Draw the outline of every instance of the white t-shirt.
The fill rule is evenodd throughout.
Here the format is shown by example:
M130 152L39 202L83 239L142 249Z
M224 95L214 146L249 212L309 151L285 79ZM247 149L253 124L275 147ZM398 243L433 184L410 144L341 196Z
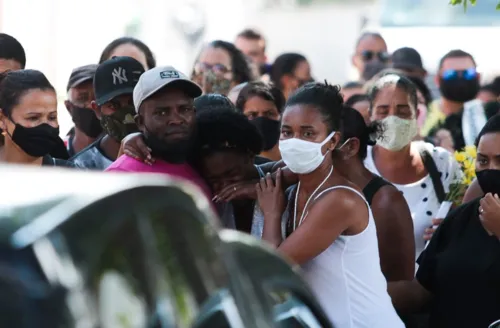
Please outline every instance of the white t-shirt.
M362 198L368 208L368 225L363 231L355 235L341 235L322 252L302 265L302 275L335 328L404 328L404 324L397 315L387 291L387 281L381 272L376 228L371 209L361 193L350 187L340 185L325 189L314 198L318 199L323 194L335 189L343 188L353 192ZM294 204L290 200L283 216L285 223L290 212L289 208ZM335 213L332 213L331 219L335 219ZM295 188L294 193L290 193L290 198L296 193ZM283 230L283 237L285 237L285 230Z
M432 221L437 213L440 206L429 174L419 181L405 185L394 184L402 193L407 202L411 212L414 226L414 233L416 252L416 260L425 247L423 236L425 229L432 226ZM446 193L449 191L449 187L460 170L459 166L452 154L443 148L439 147L434 147L432 144L421 141L412 142L412 146L419 146L424 144L427 150L432 156L438 171L441 175L441 179ZM380 176L380 174L374 163L372 151L373 147L368 147L367 157L365 161L365 167L372 172Z

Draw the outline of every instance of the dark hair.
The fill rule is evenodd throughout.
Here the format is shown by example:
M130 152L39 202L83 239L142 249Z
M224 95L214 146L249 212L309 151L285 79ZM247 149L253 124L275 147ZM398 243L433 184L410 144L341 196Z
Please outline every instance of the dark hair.
M296 53L284 53L277 57L272 65L270 72L270 78L273 83L281 90L283 89L283 85L281 83L281 78L286 75L293 75L295 70L300 62L307 61L307 60L303 55Z
M414 84L417 90L421 92L424 97L427 106L428 105L433 101L431 100L433 100L431 92L424 80L419 77L413 76L404 76L408 79Z
M409 79L404 76L396 74L388 74L383 76L378 80L374 83L369 93L370 101L370 109L369 107L370 115L373 110L374 101L378 94L380 90L384 89L385 87L394 85L404 91L408 94L409 101L409 105L412 106L415 112L417 111L418 99L415 85Z
M199 163L199 161L202 157L217 151L235 151L253 155L257 155L261 152L263 145L262 137L256 127L242 114L232 110L220 109L221 110L203 111L198 114L196 118L197 128L197 135L193 151L193 159L195 163Z
M385 40L380 33L374 32L363 32L359 37L356 42L355 48L357 48L361 42L362 41L367 38L376 38L381 39L385 44Z
M243 53L238 49L236 48L234 44L226 41L216 40L209 43L208 46L217 49L223 49L228 52L231 59L232 70L233 76L233 80L238 84L251 81L252 79L252 73L247 59ZM193 69L192 75L194 75L194 67Z
M36 70L29 69L25 70L10 71L0 74L0 107L2 110L4 115L11 117L13 108L18 105L22 96L29 91L34 89L45 90L49 90L55 92L54 88L43 73Z
M262 34L256 30L255 29L247 28L240 32L237 36L238 39L238 37L250 40L263 40L264 42L264 49L265 51L266 41Z
M19 41L13 37L9 35L4 33L0 33L0 59L13 60L19 63L22 69L24 69L26 64L26 58L25 51L23 47Z
M364 84L360 82L356 81L352 81L345 83L342 87L342 89L350 89L359 88L363 88Z
M441 58L439 62L438 70L440 70L442 67L445 60L451 58L460 58L467 57L471 59L475 67L476 66L477 66L473 56L469 53L459 49L455 49L450 51Z
M500 90L499 86L494 84L495 83L491 83L489 84L483 85L480 89L480 91L485 91L490 92L496 96L496 97L500 96Z
M282 113L285 103L285 99L283 93L273 84L260 81L256 81L249 83L243 87L240 92L236 102L236 107L239 111L243 112L245 104L251 97L256 96L261 98L267 101L273 102L277 109L279 113Z
M194 100L194 105L198 114L205 111L220 110L231 110L236 111L234 106L228 97L220 94L204 94Z
M146 58L147 69L150 69L156 67L156 61L154 56L152 52L148 46L144 43L136 38L130 37L122 37L117 39L116 39L106 46L102 53L100 58L99 63L100 64L109 59L114 50L120 46L126 44L130 44L136 47L143 52Z
M360 145L358 155L361 160L365 159L367 155L367 146L371 145L375 145L376 138L383 133L383 127L382 122L376 121L367 126L362 115L356 110L346 106L343 113L343 139L342 143L351 138L357 138Z
M314 82L308 83L295 91L289 98L285 106L287 107L300 104L305 105L311 105L316 107L320 112L326 125L327 125L329 133L333 131L342 131L343 98L340 92L340 86L336 85L330 85L326 80L324 83Z
M345 101L345 106L348 107L353 107L356 103L364 101L368 101L369 103L370 99L369 96L365 94L354 94Z
M500 115L495 115L489 119L484 126L477 137L475 142L475 146L477 147L482 136L492 133L500 133Z

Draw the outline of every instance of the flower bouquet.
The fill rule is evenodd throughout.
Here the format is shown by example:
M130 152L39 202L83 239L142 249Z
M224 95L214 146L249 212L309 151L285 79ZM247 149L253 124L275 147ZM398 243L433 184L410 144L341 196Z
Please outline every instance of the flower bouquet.
M449 191L446 196L445 200L442 203L435 218L445 218L452 206L456 206L461 205L464 194L469 186L476 177L475 170L476 150L475 146L466 146L463 151L457 151L454 153L454 157L461 169L456 171L451 183L449 187Z

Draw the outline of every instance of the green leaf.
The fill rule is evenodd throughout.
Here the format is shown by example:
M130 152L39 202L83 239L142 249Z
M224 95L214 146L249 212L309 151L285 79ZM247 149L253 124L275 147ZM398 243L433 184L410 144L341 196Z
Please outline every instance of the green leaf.
M496 10L500 10L500 2L499 2L496 7Z

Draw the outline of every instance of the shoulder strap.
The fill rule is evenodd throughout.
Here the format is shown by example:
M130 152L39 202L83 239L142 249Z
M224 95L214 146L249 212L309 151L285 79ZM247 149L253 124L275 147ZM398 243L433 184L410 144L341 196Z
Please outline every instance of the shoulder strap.
M423 163L431 178L432 182L437 198L440 203L445 200L446 194L442 183L441 178L431 154L426 150L424 144L419 148L419 152L422 159Z
M362 193L355 189L351 187L343 185L339 185L335 186L329 187L320 192L314 199L315 200L319 198L324 194L332 190L339 189L346 189L351 191L358 195L359 197L363 199L363 200L367 205L369 208L369 205L365 197Z
M370 180L368 184L364 187L363 192L367 202L371 205L372 203L373 198L380 188L387 185L392 185L380 176L376 176L371 180Z

